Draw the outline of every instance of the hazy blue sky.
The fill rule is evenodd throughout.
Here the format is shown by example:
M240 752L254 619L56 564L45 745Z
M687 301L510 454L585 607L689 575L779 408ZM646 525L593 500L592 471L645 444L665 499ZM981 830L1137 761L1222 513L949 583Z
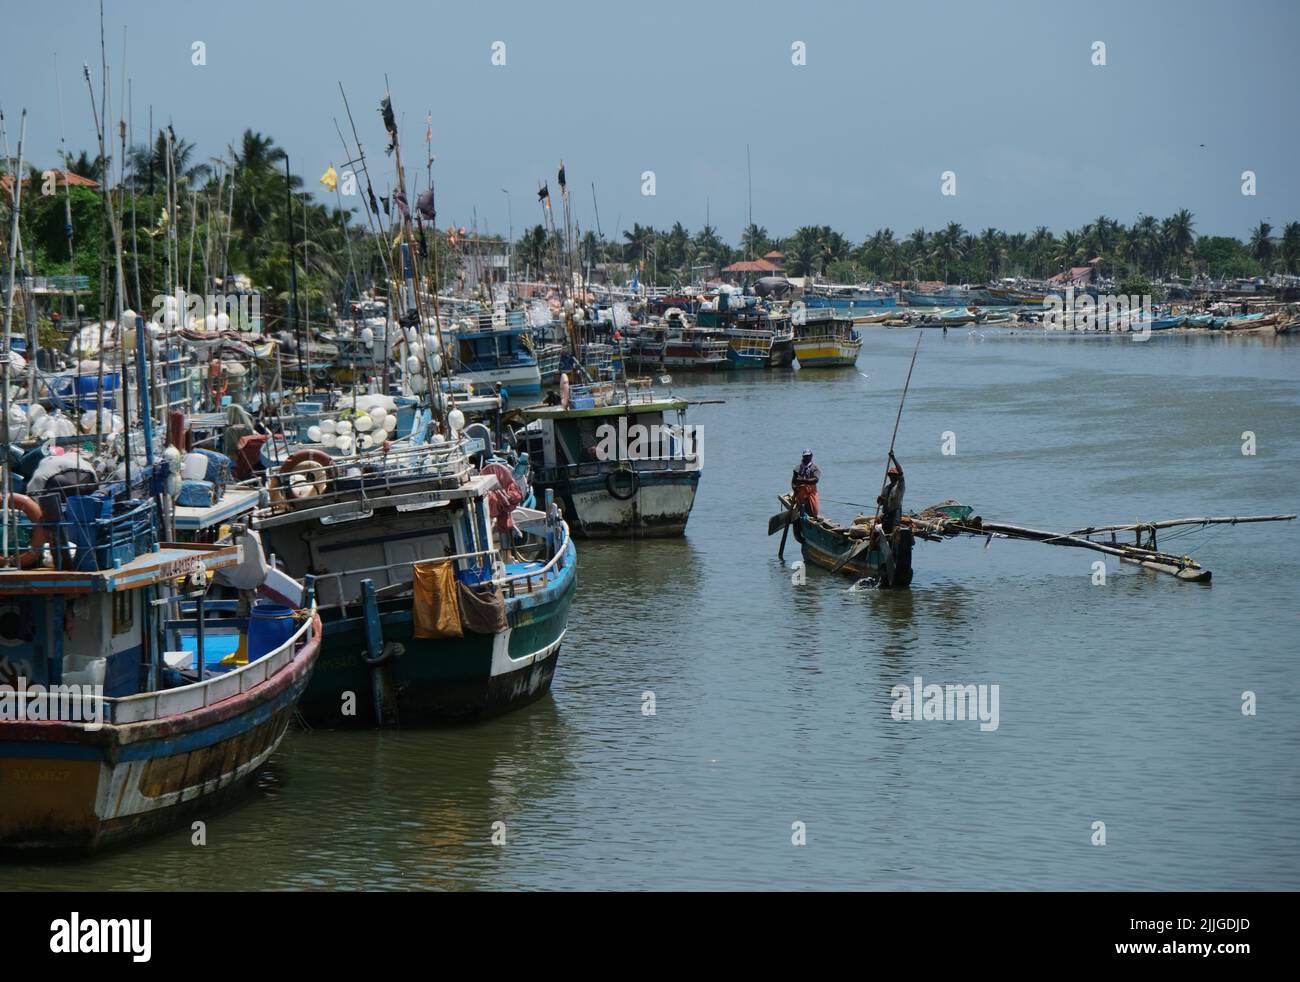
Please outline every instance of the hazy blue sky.
M388 71L410 170L424 159L424 116L432 108L440 225L469 225L476 205L480 227L505 232L507 187L512 195L515 235L540 217L534 190L564 158L583 229L593 228L592 181L606 237L634 223L699 228L707 215L734 242L746 219L746 142L752 146L754 220L776 235L803 224L830 224L855 240L886 224L899 235L956 221L971 229L1074 228L1102 213L1130 223L1140 211L1163 216L1183 206L1195 212L1197 232L1245 235L1257 221L1300 221L1300 1L1102 0L1095 2L689 2L410 2L111 0L106 4L108 59L118 79L126 26L126 73L134 82L134 132L143 141L149 106L206 156L220 154L247 127L275 137L310 184L343 153L331 119L346 125L337 83L344 83L381 193L392 172L377 108ZM29 109L28 156L44 167L57 164L59 121L54 58L56 53L69 148L90 150L94 137L81 63L98 78L98 6L93 0L7 1L0 31L0 97L13 153L21 107ZM957 173L957 196L940 195L940 173ZM1258 174L1257 196L1241 194L1241 173ZM206 42L207 65L191 65L191 43ZM644 170L656 172L656 196L640 194ZM1106 66L1091 65L1092 43L1106 42ZM506 42L506 66L491 64L494 41ZM790 62L794 41L806 43L806 66Z

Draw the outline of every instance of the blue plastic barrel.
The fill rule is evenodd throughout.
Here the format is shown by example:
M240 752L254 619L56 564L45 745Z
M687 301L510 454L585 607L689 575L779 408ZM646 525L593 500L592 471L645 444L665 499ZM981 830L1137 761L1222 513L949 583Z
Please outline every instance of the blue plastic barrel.
M254 606L250 614L248 629L248 661L252 662L280 647L295 633L296 625L293 617L294 611L291 607L267 601L259 601Z

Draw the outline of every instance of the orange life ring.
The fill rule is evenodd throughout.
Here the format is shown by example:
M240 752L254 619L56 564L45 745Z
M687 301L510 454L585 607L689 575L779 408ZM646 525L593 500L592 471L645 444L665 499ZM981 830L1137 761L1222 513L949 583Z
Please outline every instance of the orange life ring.
M40 506L31 498L22 494L14 493L10 497L11 504L20 509L33 525L30 548L18 555L17 560L20 569L31 569L40 565L44 557L43 549L49 538L48 533L43 523L44 519ZM0 567L11 565L10 557L4 556L0 558Z
M272 504L286 504L291 507L305 498L314 497L326 493L333 474L334 459L322 450L304 449L291 454L268 484L268 493ZM313 474L302 495L292 495L287 491L290 477L300 471Z

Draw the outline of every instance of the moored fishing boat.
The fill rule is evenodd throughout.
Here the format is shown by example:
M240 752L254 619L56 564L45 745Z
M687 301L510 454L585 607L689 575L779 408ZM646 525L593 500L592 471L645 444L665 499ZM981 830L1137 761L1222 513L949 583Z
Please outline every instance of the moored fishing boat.
M681 535L687 524L703 469L697 432L684 423L685 400L655 394L648 379L629 379L622 382L573 387L568 404L534 406L521 411L528 427L517 436L519 446L529 453L535 487L551 491L571 522L576 536L584 537L662 536ZM677 425L665 424L667 413L677 414Z
M537 355L530 346L531 340L521 311L514 317L508 317L503 310L492 314L463 318L455 328L455 343L449 345L454 354L452 366L457 376L470 382L479 390L491 390L495 382L510 392L511 397L540 395L541 389L541 375Z
M657 370L664 369L711 371L728 367L730 346L727 338L720 331L690 325L683 311L675 308L669 310L659 322L642 326L632 339L625 357L633 368Z
M851 319L839 316L832 308L809 309L795 309L792 315L794 352L801 368L851 366L856 364L863 342L862 336L853 328Z
M553 678L576 581L576 553L563 520L546 512L516 507L526 497L508 468L496 462L475 470L469 454L483 449L473 441L423 441L423 430L413 440L372 454L337 458L309 448L292 453L270 478L270 501L252 520L287 571L315 575L324 628L322 665L302 700L301 711L309 722L322 725L423 725L474 721L509 711L544 696Z
M28 542L13 567L0 570L3 656L0 664L0 849L90 851L157 831L196 814L208 814L241 792L281 742L319 652L319 623L308 591L258 565L255 539L222 545L156 543L154 503L69 496L62 522L43 521L21 495L12 497L31 519ZM229 578L232 599L212 599L208 593L211 574Z

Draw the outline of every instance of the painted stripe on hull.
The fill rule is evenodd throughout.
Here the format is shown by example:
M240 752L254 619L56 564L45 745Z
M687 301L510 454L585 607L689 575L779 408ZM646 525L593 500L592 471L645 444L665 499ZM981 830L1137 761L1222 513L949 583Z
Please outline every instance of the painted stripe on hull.
M207 813L235 796L278 747L315 663L315 641L311 650L280 672L270 684L278 690L249 711L175 739L144 740L139 743L106 739L142 726L106 727L95 734L95 743L6 741L0 744L0 848L88 851L156 831L199 811Z

